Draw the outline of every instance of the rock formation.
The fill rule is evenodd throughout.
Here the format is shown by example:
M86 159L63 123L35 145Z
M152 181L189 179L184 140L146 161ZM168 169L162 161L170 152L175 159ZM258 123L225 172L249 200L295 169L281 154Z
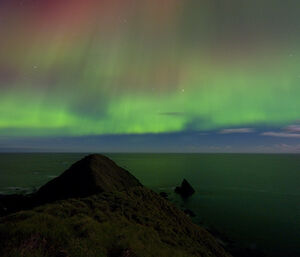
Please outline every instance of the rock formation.
M184 212L185 213L191 217L195 217L196 216L194 212L193 211L189 209L185 209Z
M175 190L175 192L179 194L183 197L185 198L190 196L195 193L195 191L190 184L186 179L183 179L182 183L180 187L176 187Z
M164 198L167 199L168 199L168 194L165 192L160 192L159 195Z

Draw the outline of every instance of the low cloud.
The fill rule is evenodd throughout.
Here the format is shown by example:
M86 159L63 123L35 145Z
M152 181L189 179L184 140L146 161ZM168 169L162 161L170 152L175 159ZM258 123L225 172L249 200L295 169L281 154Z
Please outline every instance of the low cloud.
M251 128L231 128L229 129L224 129L219 131L219 134L226 134L241 133L253 133L255 130Z
M300 146L299 144L297 145L280 144L278 144L274 146L280 149L284 152L299 152L300 150Z
M299 134L295 133L283 132L265 132L260 135L266 136L277 137L292 138L300 138L300 132Z
M300 151L300 144L293 145L285 144L276 144L272 145L262 145L257 147L256 152L271 153L299 153Z
M289 125L291 126L287 126L285 129L286 131L293 132L300 132L300 125Z
M266 132L261 133L261 135L266 136L276 137L291 138L300 138L300 125L291 125L284 128L283 128L281 132L276 132L272 131Z

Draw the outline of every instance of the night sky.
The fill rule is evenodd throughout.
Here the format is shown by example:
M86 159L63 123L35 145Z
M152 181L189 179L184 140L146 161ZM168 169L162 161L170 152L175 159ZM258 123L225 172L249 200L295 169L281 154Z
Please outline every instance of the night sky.
M300 152L300 0L109 0L0 0L0 151L87 151L124 152Z

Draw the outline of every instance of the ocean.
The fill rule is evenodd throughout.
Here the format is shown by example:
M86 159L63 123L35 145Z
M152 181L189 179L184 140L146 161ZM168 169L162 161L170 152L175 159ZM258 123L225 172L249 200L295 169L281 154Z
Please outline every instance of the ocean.
M217 231L239 245L255 250L262 250L272 257L300 257L300 155L258 154L131 154L105 154L118 164L128 170L146 186L157 192L165 192L169 194L169 199L181 208L188 208L195 213L194 222ZM0 194L5 194L30 192L62 173L66 169L73 163L87 154L75 153L49 153L31 154L0 154ZM174 193L174 187L180 184L183 178L187 179L197 192L187 200L183 200Z

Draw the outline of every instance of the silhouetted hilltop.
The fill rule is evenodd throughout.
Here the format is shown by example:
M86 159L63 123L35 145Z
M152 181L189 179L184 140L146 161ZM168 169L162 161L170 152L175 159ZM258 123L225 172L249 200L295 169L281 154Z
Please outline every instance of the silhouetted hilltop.
M73 165L60 176L40 188L37 193L27 197L33 205L42 204L36 207L0 218L0 257L12 256L43 257L139 257L186 257L190 256L213 257L230 257L217 242L214 237L205 230L194 224L189 217L170 202L157 194L141 185L139 181L127 171L121 168L108 158L101 155L90 155ZM51 202L47 204L40 203Z
M61 199L80 197L85 197L97 193L115 191L121 191L134 186L142 186L142 184L132 175L126 170L120 167L114 162L105 156L98 154L93 154L86 157L74 164L60 176L52 180L40 188L34 195L37 201L44 202L48 202Z
M27 195L13 194L15 195L0 195L0 216L2 216L18 211L26 209L30 209L39 205L59 200L70 198L84 197L103 192L116 191L121 191L133 186L143 186L140 182L126 170L120 167L114 162L105 156L100 154L93 154L87 156L75 163L58 177L50 181L40 188L37 192Z

